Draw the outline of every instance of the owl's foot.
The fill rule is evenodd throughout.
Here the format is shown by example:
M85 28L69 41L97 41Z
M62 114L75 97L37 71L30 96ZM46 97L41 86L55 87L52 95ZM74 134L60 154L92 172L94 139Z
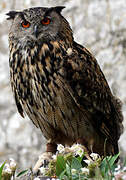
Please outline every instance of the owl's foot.
M46 152L44 152L41 156L40 154L39 159L35 165L33 169L33 173L35 174L39 172L39 168L42 167L46 167L49 163L51 159L52 161L52 155L56 153L57 149L57 145L54 143L47 143Z
M50 161L51 159L52 161L52 157L53 153L51 152L45 152L41 155L40 155L38 160L35 165L33 169L33 173L35 174L39 173L39 168L44 167L46 167Z

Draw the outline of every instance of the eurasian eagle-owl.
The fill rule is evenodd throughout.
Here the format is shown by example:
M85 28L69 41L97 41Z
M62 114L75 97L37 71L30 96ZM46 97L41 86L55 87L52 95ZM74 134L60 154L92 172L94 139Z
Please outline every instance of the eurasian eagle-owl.
M73 34L68 22L61 14L61 10L65 7L53 7L49 8L37 7L35 8L30 8L19 12L11 11L7 14L9 20L12 20L12 23L9 34L9 40L10 56L9 60L11 84L17 107L18 110L22 117L24 117L25 112L35 125L40 128L43 134L48 141L47 147L47 151L56 152L56 148L58 143L65 145L71 145L77 142L85 146L89 152L93 151L99 153L100 155L104 155L104 145L106 140L106 154L114 154L118 153L118 140L122 131L122 117L120 101L113 96L104 75L101 70L96 60L88 50L74 41Z

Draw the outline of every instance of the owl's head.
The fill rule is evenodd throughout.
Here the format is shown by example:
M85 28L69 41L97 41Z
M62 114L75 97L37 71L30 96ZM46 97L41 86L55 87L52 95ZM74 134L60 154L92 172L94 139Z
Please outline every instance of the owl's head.
M25 43L28 41L34 42L36 41L37 42L49 40L57 40L66 38L70 38L71 41L72 39L72 31L70 27L68 22L66 20L61 14L61 12L64 7L65 6L58 6L56 7L46 8L42 7L38 7L26 9L22 11L18 12L19 11L11 11L6 15L10 16L6 19L11 20L12 20L12 24L10 29L9 38L14 41L20 41L21 43Z

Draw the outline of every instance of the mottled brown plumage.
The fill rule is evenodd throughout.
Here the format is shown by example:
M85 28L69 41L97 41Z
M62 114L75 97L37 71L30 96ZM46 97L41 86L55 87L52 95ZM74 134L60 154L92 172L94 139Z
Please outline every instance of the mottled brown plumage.
M12 21L12 25L10 29L9 37L10 57L10 68L11 84L18 110L22 117L24 117L25 112L35 125L40 128L43 134L48 141L48 146L47 151L56 151L56 144L60 143L64 145L71 145L74 143L78 142L84 145L89 151L97 152L101 155L118 153L118 140L122 131L122 120L121 105L120 101L113 96L106 80L96 60L88 50L75 42L73 38L73 34L68 22L66 20L61 14L63 7L45 8L29 8L21 12L8 12L9 17ZM42 19L46 22L46 24L42 24ZM105 140L106 142L105 153L104 151ZM22 27L24 25L30 27Z

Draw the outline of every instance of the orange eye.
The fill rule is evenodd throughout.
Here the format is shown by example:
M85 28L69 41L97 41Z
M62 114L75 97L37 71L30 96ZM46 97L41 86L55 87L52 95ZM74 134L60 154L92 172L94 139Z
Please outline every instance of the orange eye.
M21 23L22 27L25 28L29 28L30 27L30 23L27 21L25 21Z
M48 18L46 17L41 21L43 25L47 25L50 24L51 20Z

